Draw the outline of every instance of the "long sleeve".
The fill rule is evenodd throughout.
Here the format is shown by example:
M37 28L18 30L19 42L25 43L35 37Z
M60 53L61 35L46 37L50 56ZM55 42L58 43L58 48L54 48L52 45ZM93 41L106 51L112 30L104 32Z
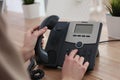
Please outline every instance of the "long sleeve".
M24 62L21 55L18 53L12 45L10 41L6 36L4 31L3 31L4 29L2 28L6 26L1 22L4 22L0 16L0 80L30 80L27 72L24 67Z

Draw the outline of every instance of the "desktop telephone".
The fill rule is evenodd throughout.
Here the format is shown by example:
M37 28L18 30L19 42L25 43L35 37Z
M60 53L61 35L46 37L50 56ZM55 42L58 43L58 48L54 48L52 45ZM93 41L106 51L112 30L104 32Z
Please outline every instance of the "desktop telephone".
M67 54L69 55L70 51L74 49L78 49L78 53L77 54L84 57L86 62L87 60L89 63L88 71L93 70L95 63L95 59L98 54L99 56L98 45L99 41L102 27L102 23L98 22L89 22L71 21L73 22L58 21L59 19L59 17L55 15L54 15L47 17L41 24L39 27L39 29L40 29L46 26L51 30L46 46L44 51L44 48L43 50L41 45L43 36L39 36L35 47L35 59L31 58L30 61L31 62L29 66L28 65L28 70L30 74L31 79L33 80L37 80L41 79L44 75L44 71L40 70L41 69L34 70L35 65L34 60L36 61L37 65L42 64L48 67L59 68L57 67L62 67L66 53Z
M64 61L65 55L66 54L70 52L70 51L74 49L78 49L78 53L77 54L84 57L86 62L87 60L89 63L88 71L89 70L93 70L95 63L95 59L98 54L98 45L100 37L102 27L102 23L96 22L86 22L74 21L70 22L58 21L59 19L59 17L55 15L54 15L47 17L42 23L39 27L39 29L40 29L46 26L51 30L46 46L44 51L41 46L42 36L39 37L35 47L35 59L38 65L41 64L43 64L48 67L52 67L56 68L58 67L62 67Z

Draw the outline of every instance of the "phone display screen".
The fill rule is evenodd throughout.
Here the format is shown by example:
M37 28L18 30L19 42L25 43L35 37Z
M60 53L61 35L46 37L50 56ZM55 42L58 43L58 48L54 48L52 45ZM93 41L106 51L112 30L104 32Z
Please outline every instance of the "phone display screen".
M87 34L92 34L93 28L93 24L76 24L75 28L74 33L78 33Z

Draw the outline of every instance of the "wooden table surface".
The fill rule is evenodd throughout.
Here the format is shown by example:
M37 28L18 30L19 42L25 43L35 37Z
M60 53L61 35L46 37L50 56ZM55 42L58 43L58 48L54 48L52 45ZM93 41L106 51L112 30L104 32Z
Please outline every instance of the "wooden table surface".
M88 74L86 74L83 80L120 80L120 42L110 42L108 43L103 43L99 44L100 57L96 58L96 61L94 70L92 71ZM23 14L19 13L9 12L8 10L8 12L3 14L3 15L8 26L7 28L8 34L8 35L12 41L13 43L14 45L15 43L16 49L20 51L20 49L23 44L24 34L27 29L33 26L36 26L40 24L40 18L30 20L24 19ZM57 69L55 69L43 68L46 74L45 78L42 80L60 80L61 78L61 70ZM108 40L108 36L107 29L105 21L104 23L101 36L101 41L106 40ZM46 36L48 36L48 33L46 33Z

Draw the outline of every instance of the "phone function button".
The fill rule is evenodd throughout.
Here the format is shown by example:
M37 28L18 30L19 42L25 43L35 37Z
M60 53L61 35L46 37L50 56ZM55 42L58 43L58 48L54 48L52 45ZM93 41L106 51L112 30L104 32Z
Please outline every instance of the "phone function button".
M83 43L79 41L80 42L78 42L74 45L78 48L79 48L83 47Z
M90 37L90 35L86 35L86 37Z
M82 35L82 37L85 37L85 35Z
M73 37L76 37L78 35L73 35Z
M78 37L81 37L81 35L78 35Z
M67 55L69 55L70 51L72 50L68 48L66 50Z

